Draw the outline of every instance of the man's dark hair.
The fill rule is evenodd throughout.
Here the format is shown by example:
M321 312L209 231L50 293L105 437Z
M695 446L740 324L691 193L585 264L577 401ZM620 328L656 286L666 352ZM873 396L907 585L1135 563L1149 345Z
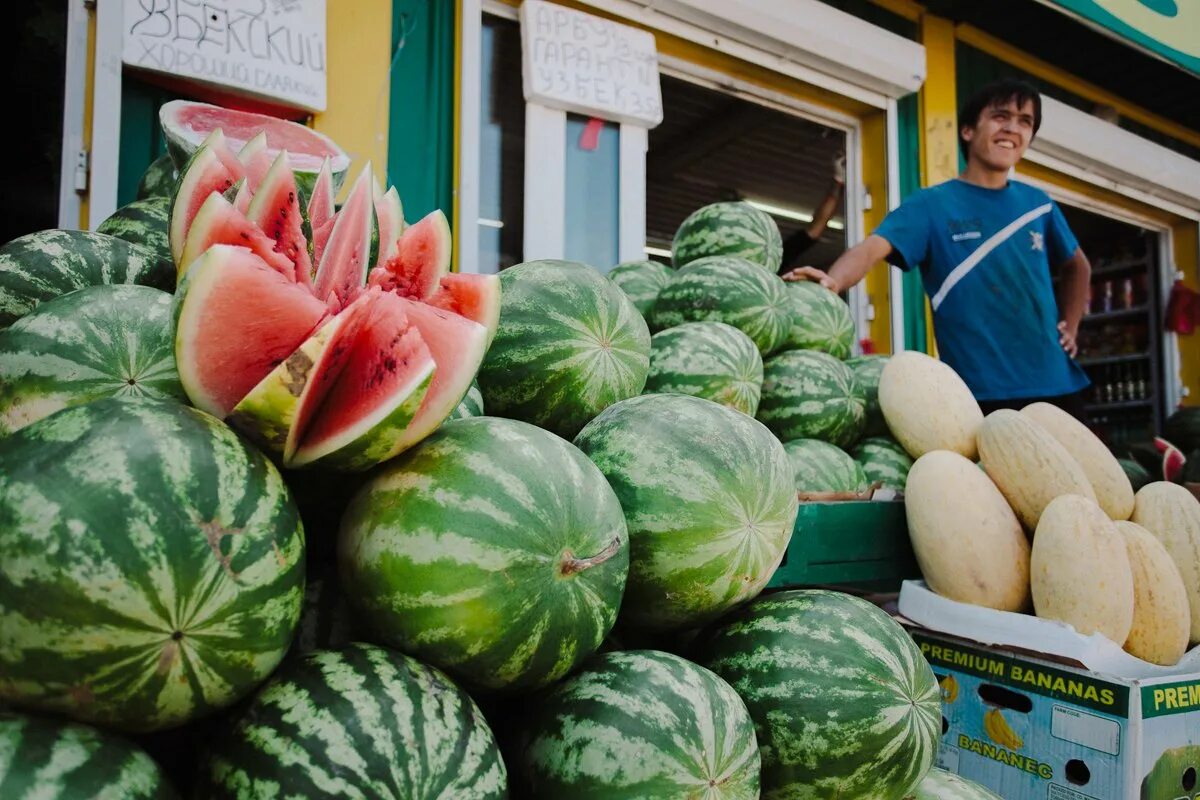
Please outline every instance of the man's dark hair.
M982 114L988 107L1004 105L1013 100L1019 108L1027 102L1032 101L1034 112L1033 134L1036 135L1042 120L1041 98L1038 89L1026 81L1011 78L998 80L983 86L968 98L960 109L958 119L960 149L964 158L968 156L969 143L962 135L963 127L976 127Z

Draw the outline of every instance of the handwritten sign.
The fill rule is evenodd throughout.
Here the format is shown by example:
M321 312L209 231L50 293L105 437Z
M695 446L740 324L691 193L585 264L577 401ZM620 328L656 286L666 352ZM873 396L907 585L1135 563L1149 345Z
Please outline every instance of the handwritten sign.
M524 94L527 101L601 118L653 128L663 121L663 114L656 45L651 33L542 0L525 0L520 10L522 30Z
M124 0L124 23L123 62L133 67L165 73L307 110L320 111L326 108L326 0Z

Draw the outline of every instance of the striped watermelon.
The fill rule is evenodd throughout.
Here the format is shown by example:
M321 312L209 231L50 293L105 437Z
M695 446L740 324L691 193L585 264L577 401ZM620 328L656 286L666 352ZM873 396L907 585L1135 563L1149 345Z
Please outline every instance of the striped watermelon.
M51 229L22 236L0 247L0 329L7 327L42 302L83 287L106 284L142 284L172 292L175 286L175 268L171 261L161 259L151 251L112 236L93 232Z
M734 257L712 257L695 261L678 271L661 291L651 312L649 320L651 328L657 331L696 321L710 321L723 322L741 330L754 341L761 353L770 354L785 341L791 318L783 283L779 277L768 273L747 260Z
M865 396L849 368L828 354L806 350L790 350L775 356L765 362L763 391L757 417L784 441L807 438L819 439L846 448L859 438L865 424Z
M942 769L933 767L918 786L912 800L1003 800L1000 796L979 784Z
M310 576L306 583L302 611L296 633L293 639L290 654L303 655L317 650L342 648L357 639L354 617L335 576L314 577Z
M600 468L620 499L628 526L632 550L631 569L621 611L622 624L655 631L698 625L759 594L782 559L797 516L797 499L786 453L768 430L750 417L706 400L684 395L654 394L633 398L610 407L582 430L574 443Z
M834 445L816 439L800 439L787 442L783 445L792 466L796 490L801 493L862 492L869 486L862 467L847 453Z
M1154 478L1148 470L1139 462L1131 458L1121 458L1118 462L1127 476L1130 480L1131 486L1135 492L1139 490L1146 485L1154 481Z
M915 789L932 764L941 732L940 694L932 671L905 630L872 604L843 593L814 590L780 592L759 598L720 621L698 643L695 660L728 681L745 701L755 724L763 759L762 800L789 800L793 798L871 798L875 800L901 800Z
M406 656L367 644L352 644L338 651L317 651L286 665L257 695L225 735L214 736L213 747L202 764L198 797L249 800L264 798L395 798L399 800L500 800L507 796L505 767L490 728L473 700L440 672Z
M672 276L672 270L661 262L647 260L621 263L608 272L608 278L620 288L643 316L648 315L661 289L665 286Z
M297 511L276 468L217 421L196 410L169 402L110 398L54 414L0 441L0 551L7 557L0 578L0 677L0 702L63 713L77 719L129 730L154 730L174 726L233 703L267 677L287 650L299 615L303 591L304 537Z
M172 256L168 237L171 198L163 196L154 196L127 204L115 212L97 226L96 232L114 236L144 247L154 253L162 260L171 260Z
M136 199L141 200L153 197L170 197L173 192L175 182L177 178L177 173L174 162L168 154L163 154L150 164L142 175L137 190Z
M682 325L659 332L651 338L650 370L645 389L646 393L677 393L701 397L753 416L758 408L763 377L763 362L754 342L740 330L720 322L695 322Z
M687 217L678 229L674 238L672 258L675 268L680 268L698 259L711 256L738 256L763 267L773 275L778 272L782 259L782 240L778 227L769 214L743 202L721 202L702 207Z
M0 711L0 797L12 800L167 800L178 797L158 766L146 753L124 738L83 725L69 723L61 720Z
M728 684L708 670L670 654L650 649L608 653L591 660L585 669L539 698L519 736L520 768L529 800L612 800L705 798L709 800L758 800L760 757L752 720L742 700Z
M868 481L899 492L904 491L908 473L913 463L913 459L901 445L889 436L877 436L861 439L850 452L853 457L862 467Z
M488 413L530 422L566 438L574 436L591 418L613 403L641 393L649 367L650 337L645 322L618 288L593 269L575 262L546 260L527 262L501 272L502 293L500 325L477 378Z
M864 436L888 435L889 431L878 402L879 379L890 357L881 355L863 355L845 360L846 366L850 368L866 398L866 422L863 433Z
M486 690L535 688L560 679L598 647L614 623L628 569L628 538L620 504L595 467L567 443L546 432L517 421L488 417L455 420L390 464L359 493L346 512L339 537L339 564L349 599L381 643L400 649Z
M465 395L448 419L461 419L470 417L483 416L485 412L484 402L477 382L473 382Z
M791 312L791 325L783 347L790 349L811 349L828 353L836 358L844 359L850 356L855 340L855 327L848 305L835 293L817 283L809 281L789 281L785 283L789 308Z
M0 437L62 409L110 396L132 396L187 401L175 367L170 294L145 286L89 286L43 303L8 328L0 331Z

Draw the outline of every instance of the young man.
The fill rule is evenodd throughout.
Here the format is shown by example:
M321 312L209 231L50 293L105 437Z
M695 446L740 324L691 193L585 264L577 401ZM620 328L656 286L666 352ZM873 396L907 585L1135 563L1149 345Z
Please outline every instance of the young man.
M830 187L808 226L797 231L783 241L783 253L780 270L781 275L800 265L798 258L815 244L824 232L831 218L840 209L845 180L845 154L840 154L833 160L833 174Z
M987 85L969 100L960 111L960 145L968 164L959 177L916 193L888 215L873 235L844 253L826 273L808 266L795 269L784 276L790 280L814 280L839 293L859 282L874 263L885 259L905 270L919 268L931 300L940 357L962 377L987 413L998 408L1018 408L1037 400L1048 401L1081 418L1088 377L1074 360L1078 327L1086 308L1091 268L1057 205L1043 191L1008 178L1041 125L1041 102L1036 88L1021 81L1006 80ZM1062 281L1057 304L1052 285L1050 265L1060 266Z

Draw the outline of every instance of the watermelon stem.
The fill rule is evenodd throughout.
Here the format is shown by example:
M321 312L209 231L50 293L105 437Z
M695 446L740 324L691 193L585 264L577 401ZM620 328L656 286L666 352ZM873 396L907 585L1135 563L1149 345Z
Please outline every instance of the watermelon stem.
M568 549L564 550L559 568L560 577L570 577L607 561L621 549L621 541L619 537L615 537L600 553L588 558L578 558Z

